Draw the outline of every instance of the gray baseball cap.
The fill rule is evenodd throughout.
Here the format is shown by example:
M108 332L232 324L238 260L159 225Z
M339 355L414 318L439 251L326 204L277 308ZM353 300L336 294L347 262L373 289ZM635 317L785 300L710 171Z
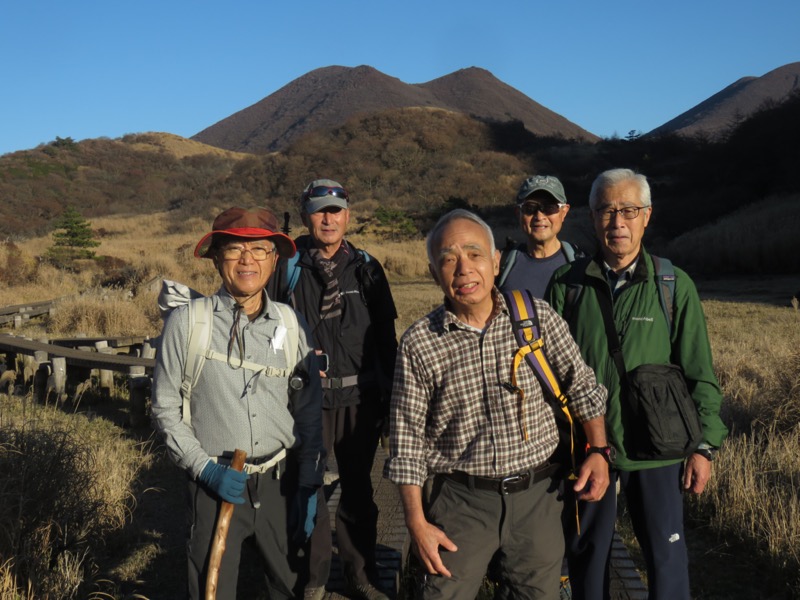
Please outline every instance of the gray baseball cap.
M333 180L327 179L317 179L308 184L301 195L301 202L302 210L307 214L312 214L327 207L334 206L347 209L349 202L349 195L345 188L339 183Z
M565 194L563 186L559 180L553 176L534 175L525 180L517 192L516 201L517 205L523 204L527 200L529 196L538 191L544 191L548 193L561 205L567 204L567 200Z

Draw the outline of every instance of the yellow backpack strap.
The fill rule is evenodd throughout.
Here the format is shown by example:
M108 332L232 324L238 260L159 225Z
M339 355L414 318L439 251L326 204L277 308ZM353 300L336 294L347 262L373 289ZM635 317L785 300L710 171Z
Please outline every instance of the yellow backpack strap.
M524 393L517 384L516 372L524 359L533 370L543 389L545 398L563 413L569 425L570 433L570 453L572 464L571 480L576 478L574 424L568 405L568 399L562 392L560 383L554 372L546 355L539 322L532 295L528 290L508 290L503 292L510 314L515 337L520 347L514 357L511 382L520 395L521 413L524 412Z

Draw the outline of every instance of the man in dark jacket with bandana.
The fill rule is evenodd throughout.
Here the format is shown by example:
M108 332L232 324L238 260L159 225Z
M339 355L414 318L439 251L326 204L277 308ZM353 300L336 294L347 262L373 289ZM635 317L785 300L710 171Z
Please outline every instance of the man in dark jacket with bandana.
M386 276L379 262L344 239L350 216L348 192L336 181L321 179L310 182L301 195L301 217L310 234L297 238L298 259L283 263L270 283L270 291L304 315L312 330L320 365L324 393L323 410L323 439L328 455L334 451L338 467L341 496L336 516L337 542L348 592L354 597L381 600L388 597L375 587L377 580L375 552L378 509L374 502L370 474L383 422L386 418L397 345L394 323L397 314ZM304 598L323 598L331 561L331 528L321 492L316 525L309 547L309 578Z

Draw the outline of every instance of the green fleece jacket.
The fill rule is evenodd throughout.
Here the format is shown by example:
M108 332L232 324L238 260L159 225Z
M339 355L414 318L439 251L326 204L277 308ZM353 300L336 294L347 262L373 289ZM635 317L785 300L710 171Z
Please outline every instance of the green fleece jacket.
M698 408L704 433L704 442L718 448L728 433L719 415L723 395L714 372L705 318L694 283L684 271L675 268L676 282L673 314L674 321L671 333L661 306L651 257L643 248L632 281L612 301L614 320L621 343L625 365L628 372L642 364L675 364L683 368L689 390ZM630 410L621 404L619 375L609 351L603 318L598 300L598 294L612 295L602 267L602 257L579 259L557 270L548 288L547 299L553 308L563 317L567 291L571 283L583 282L583 287L577 302L568 316L570 329L580 349L585 362L595 370L598 381L608 389L606 419L609 441L617 450L617 468L626 472L677 463L681 461L637 461L629 458L626 449L626 430L630 432Z

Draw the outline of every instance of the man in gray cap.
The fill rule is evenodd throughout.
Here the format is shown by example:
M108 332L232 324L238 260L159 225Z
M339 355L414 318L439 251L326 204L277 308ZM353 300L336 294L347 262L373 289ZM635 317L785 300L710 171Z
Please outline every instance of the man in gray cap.
M349 218L349 194L339 182L320 178L307 185L300 197L301 218L309 233L296 239L298 253L295 259L284 261L270 285L276 296L290 304L305 316L312 329L317 353L322 357L320 366L323 390L323 440L328 454L335 451L341 495L336 515L337 543L348 592L353 597L374 600L389 600L376 586L378 574L375 559L378 509L373 500L371 470L383 423L387 416L397 345L394 323L397 313L384 271L377 260L345 239ZM308 581L304 598L322 599L329 573L332 553L330 524L324 496L320 491L317 522L310 544Z
M517 194L515 211L521 228L526 237L526 241L514 247L505 249L501 258L500 271L496 284L503 290L525 289L530 290L535 297L542 298L551 276L559 267L583 255L576 247L566 242L559 241L558 237L569 209L563 186L556 177L547 175L534 175L524 181Z

